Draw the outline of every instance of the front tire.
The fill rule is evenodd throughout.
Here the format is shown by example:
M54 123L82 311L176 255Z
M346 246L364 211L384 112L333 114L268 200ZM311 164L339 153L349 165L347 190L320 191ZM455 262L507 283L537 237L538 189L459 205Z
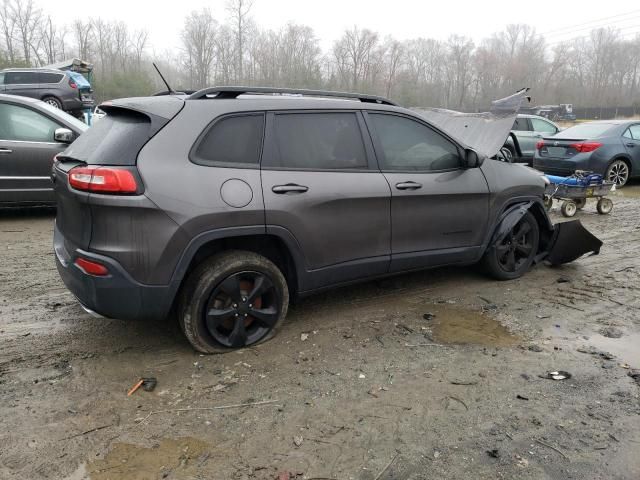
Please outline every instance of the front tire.
M535 217L528 211L506 236L489 247L482 260L482 265L487 273L498 280L509 280L518 278L528 271L532 264L538 251L539 239L539 227Z
M186 337L196 350L203 353L222 353L260 343L272 338L279 330L286 316L289 300L289 294L286 281L282 273L275 264L268 259L253 252L241 251L228 251L213 256L206 260L190 274L181 292L179 300L178 317L180 325Z
M605 178L609 181L615 182L617 188L621 188L625 186L629 178L630 174L630 169L628 164L623 160L618 159L611 162L607 169L605 174Z

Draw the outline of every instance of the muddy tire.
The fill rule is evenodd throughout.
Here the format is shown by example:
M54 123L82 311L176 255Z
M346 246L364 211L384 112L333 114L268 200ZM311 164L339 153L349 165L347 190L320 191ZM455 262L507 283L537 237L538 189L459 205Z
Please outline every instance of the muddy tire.
M518 278L528 271L533 263L538 250L539 240L539 226L535 218L531 213L527 212L505 237L488 248L481 262L483 269L491 276L499 280L509 280Z
M561 206L561 212L563 216L568 218L573 217L576 213L578 208L575 202L571 200L564 200Z
M597 209L598 213L603 215L608 214L612 211L613 207L613 202L611 199L603 197L603 198L599 199L597 203Z
M272 338L279 330L286 316L289 300L289 294L286 281L282 273L275 264L263 256L248 251L228 251L213 256L207 259L190 274L180 293L178 311L178 319L185 336L196 350L203 353L222 353L260 343Z

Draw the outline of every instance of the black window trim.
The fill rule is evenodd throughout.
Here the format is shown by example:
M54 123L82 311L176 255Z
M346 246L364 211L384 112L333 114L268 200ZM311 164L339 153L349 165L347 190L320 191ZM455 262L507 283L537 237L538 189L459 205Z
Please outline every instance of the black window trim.
M377 158L384 159L384 151L379 136L378 136L372 121L369 117L369 113L374 114L381 114L401 117L415 121L430 129L448 140L457 148L459 157L459 166L454 168L434 170L429 169L421 170L409 169L405 170L395 169L383 169L379 167L379 171L383 173L428 174L437 174L467 169L464 165L465 148L460 143L444 132L419 117L399 112L383 110L363 110L365 121L371 137L375 152Z
M640 138L636 138L631 130L632 127L640 127L640 123L633 123L635 124L630 124L624 132L629 131L630 137L624 137L636 141L640 141Z
M267 171L289 171L312 172L331 172L354 173L379 173L374 151L366 132L366 124L359 109L299 109L271 110L267 112L267 123L265 135L265 144L261 164L261 169ZM264 159L273 158L276 154L275 115L298 114L326 114L328 113L351 113L355 114L358 124L367 162L367 168L308 168L264 165Z
M242 111L240 112L232 112L223 114L215 118L207 124L199 135L189 151L188 158L190 162L201 167L213 168L225 168L246 169L259 170L264 152L266 129L266 111ZM257 163L242 163L228 162L210 161L206 164L199 162L196 152L201 143L205 137L216 124L226 119L236 117L245 117L248 116L263 116L263 127Z

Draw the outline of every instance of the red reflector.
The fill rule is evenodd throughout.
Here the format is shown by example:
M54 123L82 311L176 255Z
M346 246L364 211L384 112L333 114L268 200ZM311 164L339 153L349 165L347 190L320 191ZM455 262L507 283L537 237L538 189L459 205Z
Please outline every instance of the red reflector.
M68 81L69 86L73 89L77 89L78 88L76 83L73 79L69 79L69 83Z
M81 258L77 258L74 263L84 272L87 274L97 276L106 276L109 272L107 268L103 265L97 262L92 261Z
M72 188L79 190L93 192L113 194L129 194L136 193L138 186L135 178L131 172L127 170L107 167L92 166L90 167L75 167L69 171L69 183Z
M541 140L536 143L536 149L539 150L544 146L544 141Z
M577 143L571 144L568 146L573 148L579 152L584 153L591 152L597 149L601 146L602 146L602 143L596 142L584 142L582 143Z

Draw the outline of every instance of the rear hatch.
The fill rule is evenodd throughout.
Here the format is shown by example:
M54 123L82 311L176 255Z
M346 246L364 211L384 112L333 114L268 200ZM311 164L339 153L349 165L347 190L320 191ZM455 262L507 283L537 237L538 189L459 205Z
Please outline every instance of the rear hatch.
M582 152L584 143L584 139L558 139L551 137L549 138L545 138L539 142L537 147L540 157L558 159L569 159Z
M108 114L84 133L62 153L57 156L54 163L52 176L58 206L57 211L56 226L68 244L64 246L69 252L76 248L87 249L91 241L92 227L91 198L99 194L77 190L69 185L69 172L76 167L110 166L130 171L142 186L136 166L138 153L147 142L183 108L185 102L180 98L172 97L154 98L126 99L105 103L100 107ZM136 194L142 193L142 188Z

